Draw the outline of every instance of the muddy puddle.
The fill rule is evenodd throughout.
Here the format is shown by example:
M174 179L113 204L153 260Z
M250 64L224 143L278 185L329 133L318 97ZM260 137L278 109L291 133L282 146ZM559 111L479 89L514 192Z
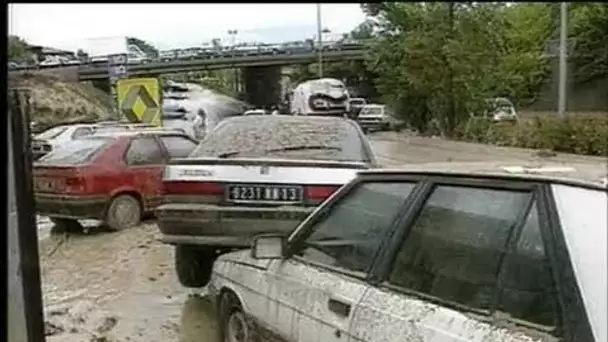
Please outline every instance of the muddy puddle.
M81 342L86 341L130 341L153 342L157 341L194 342L216 341L216 327L213 304L205 295L206 290L191 290L181 287L173 272L173 248L156 241L157 228L153 223L149 222L128 231L116 233L90 227L88 234L58 234L49 229L49 236L40 241L41 270L47 341Z

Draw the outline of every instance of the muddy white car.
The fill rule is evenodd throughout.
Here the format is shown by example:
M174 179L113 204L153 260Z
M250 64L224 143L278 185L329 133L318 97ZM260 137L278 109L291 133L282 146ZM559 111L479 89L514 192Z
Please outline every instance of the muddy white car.
M252 249L221 255L214 264L210 290L218 301L218 314L223 341L250 341L253 335L261 335L263 340L310 341L511 341L550 341L607 342L607 190L598 179L584 181L544 174L536 175L510 174L504 171L455 172L421 171L364 171L353 181L334 194L287 237L268 235L256 236Z
M368 104L363 106L359 114L356 119L357 121L364 131L376 130L380 131L385 130L391 130L391 118L388 113L385 105L375 104Z
M187 158L171 160L164 173L164 203L156 209L156 214L163 241L176 246L175 265L179 281L186 287L200 287L208 283L213 261L219 253L250 247L253 236L262 233L281 233L287 235L323 201L339 188L355 177L357 171L378 165L366 138L355 122L343 118L276 116L240 116L224 120L202 141L197 149Z

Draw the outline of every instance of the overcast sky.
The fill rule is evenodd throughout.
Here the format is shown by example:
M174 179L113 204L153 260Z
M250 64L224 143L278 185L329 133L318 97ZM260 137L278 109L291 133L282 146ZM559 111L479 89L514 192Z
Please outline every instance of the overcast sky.
M192 47L214 38L228 39L227 30L234 29L238 30L237 41L262 41L271 42L312 38L316 31L316 4L310 4L9 4L9 33L23 37L32 44L75 50L86 45L87 38L115 36L132 36L149 41L161 49ZM335 33L349 32L366 18L357 4L322 4L322 25Z

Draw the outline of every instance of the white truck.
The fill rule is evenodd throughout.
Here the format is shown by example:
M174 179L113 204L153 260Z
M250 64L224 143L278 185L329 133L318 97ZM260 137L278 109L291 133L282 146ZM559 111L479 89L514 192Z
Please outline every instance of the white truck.
M349 105L350 95L345 85L341 80L330 78L322 78L307 81L302 83L295 87L292 94L290 106L292 115L318 115L345 116L350 110L350 103Z
M103 37L87 39L85 51L89 58L89 62L96 64L99 63L107 63L109 55L118 54L127 54L127 64L139 64L149 62L149 57L137 46L132 44L128 44L128 40L126 36L119 36L117 37Z

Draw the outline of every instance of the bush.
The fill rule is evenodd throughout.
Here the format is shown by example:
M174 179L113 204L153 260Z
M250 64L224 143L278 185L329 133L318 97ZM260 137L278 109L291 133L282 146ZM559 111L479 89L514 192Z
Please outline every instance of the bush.
M472 119L459 127L456 132L456 138L462 140L473 142L494 144L501 146L510 146L526 148L551 150L557 152L602 156L608 155L608 120L593 118L570 118L566 119L548 118L536 118L531 120L525 120L515 123L500 122L496 123L486 119Z

